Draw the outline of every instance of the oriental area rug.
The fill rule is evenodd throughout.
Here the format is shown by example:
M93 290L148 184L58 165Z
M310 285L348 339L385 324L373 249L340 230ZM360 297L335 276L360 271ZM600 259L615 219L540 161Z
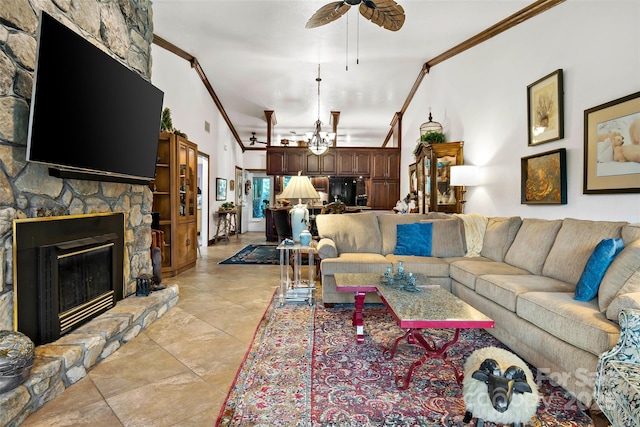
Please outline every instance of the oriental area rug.
M288 304L282 307L272 301L258 327L254 339L239 370L217 420L217 426L286 426L313 427L392 426L472 426L463 422L465 410L461 389L455 380L453 370L439 359L431 360L416 369L407 391L398 390L394 381L395 374L404 375L409 366L421 354L415 346L402 343L393 361L383 358L383 350L391 347L394 341L402 332L382 305L365 306L365 343L357 345L352 325L352 306L346 305L333 308L311 307L305 304ZM594 426L585 409L565 390L534 371L543 400L529 426ZM468 329L462 331L459 342L448 351L449 358L462 373L464 361L476 349L488 346L505 347L484 330ZM451 332L444 330L426 330L425 334L448 340ZM497 426L488 422L484 426Z
M218 263L219 264L258 264L279 265L279 257L280 255L276 245L249 244L251 245L248 245L232 256Z

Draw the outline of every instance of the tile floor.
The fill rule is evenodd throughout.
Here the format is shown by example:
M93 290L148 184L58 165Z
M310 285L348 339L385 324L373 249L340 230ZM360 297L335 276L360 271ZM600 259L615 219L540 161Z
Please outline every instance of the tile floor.
M91 370L88 375L28 418L21 426L89 426L93 427L144 426L213 426L237 371L251 342L255 329L279 283L279 267L268 265L218 265L219 261L235 253L247 244L265 242L264 233L245 233L240 236L202 249L202 257L198 259L197 266L173 278L165 278L164 283L178 283L180 295L178 304L141 334Z

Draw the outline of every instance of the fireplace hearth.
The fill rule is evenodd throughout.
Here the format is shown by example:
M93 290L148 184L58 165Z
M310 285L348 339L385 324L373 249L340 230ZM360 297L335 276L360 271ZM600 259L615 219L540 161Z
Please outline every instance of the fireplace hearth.
M113 307L124 296L123 285L124 214L106 214L29 219L16 221L14 225L14 256L16 277L14 281L14 317L17 330L25 334L37 345L51 342Z

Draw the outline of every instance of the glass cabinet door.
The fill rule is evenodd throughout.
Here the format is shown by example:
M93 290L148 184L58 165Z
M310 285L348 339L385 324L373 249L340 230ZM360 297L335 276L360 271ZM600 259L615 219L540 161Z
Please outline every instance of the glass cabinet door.
M187 215L187 207L188 203L187 192L188 188L187 169L188 165L187 164L188 156L187 152L187 148L184 144L179 144L178 151L179 167L178 171L179 175L179 195L180 193L179 202L179 216L184 217Z

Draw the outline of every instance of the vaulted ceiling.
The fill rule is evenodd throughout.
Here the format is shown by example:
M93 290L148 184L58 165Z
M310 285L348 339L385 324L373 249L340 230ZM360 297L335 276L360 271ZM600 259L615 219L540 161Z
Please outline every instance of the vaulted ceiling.
M320 119L323 123L323 130L331 130L331 111L339 111L337 145L342 146L381 146L389 134L390 124L406 102L426 62L532 4L529 0L442 0L396 0L404 8L406 20L399 31L386 30L360 16L357 6L352 6L346 14L333 22L316 28L305 28L308 19L329 1L321 0L153 0L154 34L194 56L210 83L243 145L249 147L253 131L259 141L267 141L267 121L264 111L273 109L276 123L272 133L272 144L278 144L281 139L300 139L300 135L311 130L318 117L318 70L320 64Z

